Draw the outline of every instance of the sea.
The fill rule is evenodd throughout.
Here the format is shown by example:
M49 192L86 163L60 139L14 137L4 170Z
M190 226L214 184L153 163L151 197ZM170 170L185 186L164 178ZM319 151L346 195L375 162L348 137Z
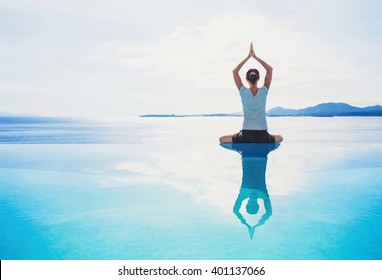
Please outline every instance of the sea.
M243 120L239 117L181 117L153 118L128 117L102 120L78 119L0 118L0 259L5 260L337 260L382 260L382 117L268 117L269 132L282 135L285 141L271 148L266 144L249 144L245 148L219 144L219 136L239 132Z

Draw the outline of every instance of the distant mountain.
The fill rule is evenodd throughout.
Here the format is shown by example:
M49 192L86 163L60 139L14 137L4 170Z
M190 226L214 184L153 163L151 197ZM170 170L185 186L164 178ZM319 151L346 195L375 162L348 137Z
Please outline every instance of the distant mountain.
M267 112L267 116L310 116L321 117L344 116L382 116L382 106L376 105L362 108L349 105L345 103L323 103L312 107L308 107L303 109L288 109L280 107L273 108Z
M273 108L267 111L267 116L273 117L290 116L305 116L322 117L345 116L382 116L382 106L378 105L365 107L357 107L344 103L324 103L302 109L291 109L280 107ZM56 117L44 117L36 115L26 114L14 114L6 112L0 112L0 123L17 123L62 122L78 121L79 119ZM168 118L179 117L233 117L237 116L239 117L243 116L243 112L236 112L234 113L221 113L199 114L151 114L141 115L140 117Z
M307 116L322 117L345 116L382 116L382 106L378 105L366 107L362 108L349 105L345 103L323 103L315 106L309 107L302 109L289 109L281 107L276 107L271 109L267 112L267 116L272 116L276 117L285 116ZM228 113L206 114L150 114L139 116L142 117L161 117L165 118L172 117L222 117L243 116L243 112L239 112L235 113Z

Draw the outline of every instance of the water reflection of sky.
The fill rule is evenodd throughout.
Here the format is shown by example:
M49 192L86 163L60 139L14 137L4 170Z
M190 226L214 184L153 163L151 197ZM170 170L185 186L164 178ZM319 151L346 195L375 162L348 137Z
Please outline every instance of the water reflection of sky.
M240 259L381 259L382 180L382 144L377 142L345 141L299 141L300 133L289 133L288 140L274 151L249 154L239 149L228 151L216 144L203 141L196 143L115 144L91 145L0 145L1 224L7 225L1 232L0 255L2 259ZM258 198L260 208L255 215L248 214L245 208L247 193ZM252 189L251 182L258 180L262 183ZM340 131L331 135L343 136Z

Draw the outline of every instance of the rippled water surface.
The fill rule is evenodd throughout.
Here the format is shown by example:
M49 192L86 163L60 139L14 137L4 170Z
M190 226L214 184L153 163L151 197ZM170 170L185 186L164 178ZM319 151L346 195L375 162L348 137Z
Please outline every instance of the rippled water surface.
M241 124L241 118L203 117L197 118L131 118L110 121L6 122L0 123L0 259L382 259L382 119L370 117L326 118L269 118L270 132L282 134L285 140L279 147L253 146L249 148L220 146L217 141L220 135L237 132Z

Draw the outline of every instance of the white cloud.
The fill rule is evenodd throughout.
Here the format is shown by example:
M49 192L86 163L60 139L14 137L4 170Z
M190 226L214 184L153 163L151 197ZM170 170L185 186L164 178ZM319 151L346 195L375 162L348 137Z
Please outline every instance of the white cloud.
M224 212L231 212L235 200L239 192L242 181L242 164L240 155L233 151L227 151L219 147L212 148L208 145L195 144L177 152L154 154L150 162L119 162L113 168L120 173L111 178L114 181L127 183L131 185L132 180L138 178L140 182L168 186L191 195L195 202L209 204ZM267 177L267 187L272 197L279 196L289 196L299 191L301 192L306 185L308 176L304 173L319 170L335 159L321 154L315 155L312 160L311 155L299 157L299 160L291 162L291 154L300 154L309 155L298 144L289 149L281 148L269 155L266 177ZM138 177L131 179L133 173ZM112 181L107 185L112 186Z
M256 9L243 0L245 9L239 9L236 2L223 3L216 8L210 3L199 2L186 9L177 2L169 1L165 6L149 1L139 2L117 0L110 2L70 1L63 4L56 1L33 1L17 0L5 3L5 18L15 18L15 32L6 25L7 44L1 45L3 68L1 82L8 88L0 93L4 99L2 110L21 111L37 100L46 100L45 106L34 105L36 114L107 115L162 113L233 112L240 110L240 102L235 94L231 71L247 53L249 42L253 40L258 55L272 65L275 69L269 106L301 107L329 101L342 101L361 106L371 105L379 102L376 95L382 73L380 62L380 45L374 45L370 42L380 42L378 32L360 32L371 24L363 14L354 12L357 6L364 14L369 10L360 6L360 2L347 6L346 12L353 17L364 20L358 24L347 19L344 10L339 9L339 2L305 1L298 0L279 4L261 3ZM168 9L168 16L164 17L155 11L160 5L162 10ZM262 71L261 66L253 61L242 68L257 67ZM56 96L48 101L40 89ZM63 105L76 103L78 110ZM360 40L352 34L364 34ZM204 4L205 9L196 14ZM25 93L20 86L28 89ZM332 32L331 25L336 31Z
M195 145L178 153L154 154L151 162L122 162L115 165L115 170L120 172L118 177L114 177L114 179L122 182L130 179L124 174L137 174L144 178L146 183L155 183L172 187L183 192L186 192L193 196L195 201L201 203L207 203L218 207L223 211L227 212L231 211L234 200L235 200L241 184L241 171L239 154L232 152L222 154L221 148L213 149L208 145ZM202 161L200 157L201 152L204 156ZM218 163L221 161L225 162L225 164Z
M318 35L300 32L283 26L279 22L271 20L264 16L254 16L246 12L239 11L226 14L213 19L202 25L188 25L177 27L173 32L150 44L129 44L122 42L116 43L108 49L109 55L113 59L127 67L147 71L147 75L152 75L170 80L180 86L189 85L198 88L232 88L231 70L245 57L250 41L254 41L256 51L259 56L274 66L275 71L274 84L280 86L291 84L309 85L316 82L345 81L352 80L356 77L361 79L360 72L367 76L367 71L352 58L347 55L338 44L321 41ZM251 62L243 68L255 66L262 70L261 66L255 62Z

